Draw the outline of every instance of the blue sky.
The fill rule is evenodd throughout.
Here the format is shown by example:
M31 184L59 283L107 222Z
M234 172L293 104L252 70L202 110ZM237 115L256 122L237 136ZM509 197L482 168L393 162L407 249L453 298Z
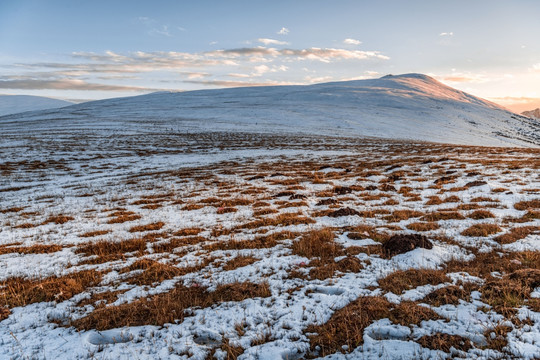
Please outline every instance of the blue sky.
M417 72L428 74L449 85L489 99L518 111L540 106L540 1L319 1L315 0L277 1L92 1L44 1L0 0L0 94L28 94L70 99L93 99L133 95L160 90L186 90L249 85L309 84L318 82L379 77L389 73L395 74Z

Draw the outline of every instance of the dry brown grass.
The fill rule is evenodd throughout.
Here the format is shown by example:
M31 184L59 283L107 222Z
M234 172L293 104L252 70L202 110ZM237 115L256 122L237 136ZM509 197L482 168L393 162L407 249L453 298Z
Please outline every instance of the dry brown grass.
M316 221L308 217L304 216L300 213L284 213L272 218L265 218L253 221L248 223L241 226L241 228L248 229L258 228L263 227L270 226L274 227L279 226L285 226L305 224L312 224Z
M185 310L194 307L205 308L221 302L234 301L241 301L248 298L261 297L267 297L271 295L268 283L257 284L246 282L244 283L236 283L218 286L216 290L212 292L198 286L187 287L180 284L167 293L161 293L148 298L139 299L129 303L116 306L109 306L97 309L86 317L73 321L74 328L87 330L94 329L98 331L128 326L137 326L148 325L161 326L167 323L181 322L185 316Z
M410 218L415 218L420 217L424 215L424 213L418 211L412 210L396 210L390 215L385 217L384 219L391 222L398 222L403 220L407 220Z
M60 302L69 299L75 295L84 291L89 287L97 285L101 280L102 274L94 270L87 270L59 277L54 276L42 279L28 279L17 277L13 277L0 282L0 307L6 306L12 308L45 301L55 301Z
M335 235L332 229L325 228L325 229L311 231L303 235L298 241L294 242L292 248L293 254L304 257L311 258L315 257L328 258L334 258L340 253L341 247L334 241Z
M518 210L525 210L540 209L540 199L533 199L535 200L525 201L521 201L514 204L514 208Z
M9 253L30 254L46 254L56 252L62 250L63 247L59 245L45 245L39 244L28 246L12 246L15 244L9 244L7 245L0 245L0 255Z
M439 224L435 222L417 222L409 224L406 227L411 230L421 232L426 231L430 231L439 229Z
M205 249L210 251L221 250L231 250L250 249L271 248L276 246L279 241L287 239L293 239L300 235L295 232L285 231L281 231L267 235L255 237L253 240L237 240L221 241L217 241L204 247Z
M71 216L61 215L57 215L53 216L50 216L42 223L45 224L53 223L58 225L66 223L75 219Z
M141 219L141 216L131 211L119 210L108 215L111 219L106 223L111 224L122 223Z
M420 220L430 222L442 220L462 220L466 218L460 213L456 211L446 211L442 210L440 211L439 211L428 213L421 218Z
M508 244L524 238L528 236L533 233L540 233L540 226L524 226L522 227L516 227L512 229L506 233L498 236L493 239L501 244Z
M84 254L87 256L96 256L98 257L84 262L82 263L97 264L124 258L126 253L137 252L137 255L142 255L146 249L147 243L144 239L137 238L118 242L104 241L104 240L83 245L75 250L75 254Z
M361 297L333 314L329 321L321 325L311 325L307 327L306 332L317 334L309 336L311 348L313 352L318 346L317 356L323 357L338 352L343 352L343 345L346 345L350 351L356 348L363 343L364 329L368 326L375 320L387 317L389 316L389 309L391 304L385 299L381 297Z
M323 357L338 352L351 351L355 349L363 343L364 334L364 330L374 321L385 318L389 318L392 322L406 326L415 325L419 325L421 321L432 319L435 320L440 318L436 313L425 307L420 306L413 302L403 302L397 306L389 302L383 297L360 297L343 308L335 312L332 316L329 321L321 325L309 325L305 332L316 333L309 336L312 353L313 357ZM344 348L345 344L347 346L345 351Z
M468 215L469 218L477 220L489 218L493 218L495 217L493 213L488 210L477 210Z
M499 351L502 351L506 347L508 343L507 334L513 330L511 326L503 324L500 324L492 328L487 329L484 333L484 337L486 338L487 344L487 348Z
M450 352L452 348L458 350L467 352L472 346L471 341L468 339L458 335L451 335L444 333L437 333L433 335L426 335L415 341L423 347L425 347L434 350L439 350L448 353Z
M494 224L489 224L485 223L483 224L477 224L473 225L466 229L460 234L464 236L477 237L486 237L490 235L495 234L503 230L498 225Z
M404 291L428 284L436 285L441 283L450 282L450 280L442 270L422 269L410 269L408 270L399 270L392 273L382 279L378 280L380 288L385 291L394 293L399 295Z
M223 270L228 271L247 266L259 261L259 259L252 256L237 256L227 262L223 267Z
M200 228L184 228L173 233L173 236L192 236L197 235L204 230Z
M84 233L78 236L85 238L88 237L93 237L98 236L105 235L111 232L111 230L96 230L98 231L93 231Z
M162 222L158 222L156 223L148 224L144 225L140 225L129 228L129 232L137 232L154 231L159 230L166 224Z
M37 226L39 226L38 225L30 223L24 223L20 224L13 227L19 229L24 229L33 228Z
M459 286L454 285L451 285L438 289L428 294L422 301L433 306L439 306L447 304L458 305L460 300L468 301L468 299L470 292Z

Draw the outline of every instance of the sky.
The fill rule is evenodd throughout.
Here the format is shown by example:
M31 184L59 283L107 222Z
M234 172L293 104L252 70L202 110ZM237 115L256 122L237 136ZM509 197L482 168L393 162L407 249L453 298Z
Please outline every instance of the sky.
M495 0L416 1L308 0L281 1L239 0L155 1L0 0L0 94L28 94L78 101L136 95L157 91L177 91L244 86L301 84L382 77L387 74L422 73L432 76L445 84L487 99L519 112L540 107L540 0L499 1Z

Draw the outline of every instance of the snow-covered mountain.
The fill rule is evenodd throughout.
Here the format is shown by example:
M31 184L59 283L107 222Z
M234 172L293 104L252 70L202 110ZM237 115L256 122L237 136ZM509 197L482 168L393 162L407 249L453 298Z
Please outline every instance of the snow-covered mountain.
M377 79L336 82L302 86L253 87L169 93L157 93L133 97L103 100L74 105L64 108L4 117L0 121L5 123L14 120L37 121L36 126L89 126L102 129L109 127L132 132L156 131L160 129L174 131L236 131L270 133L300 133L345 136L357 136L408 139L472 145L507 146L540 146L540 122L511 112L495 104L447 86L426 75L416 74L390 75Z
M522 115L529 117L534 118L540 119L540 108L536 108L535 110L526 111L522 112Z
M68 106L74 104L71 102L44 97L25 95L0 95L0 116L4 115L24 112L29 111L43 110Z

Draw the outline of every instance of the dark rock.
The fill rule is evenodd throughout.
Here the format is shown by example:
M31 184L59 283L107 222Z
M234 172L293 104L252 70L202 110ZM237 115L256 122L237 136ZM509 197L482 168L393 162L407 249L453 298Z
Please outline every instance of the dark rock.
M383 250L386 256L391 257L396 256L394 255L405 253L418 248L432 249L433 245L425 236L418 234L399 234L393 236L383 244Z
M487 184L487 182L483 181L473 181L468 183L464 186L469 187L473 187L482 186Z
M356 215L360 215L359 212L353 209L349 208L342 208L328 214L329 217L339 217Z
M335 186L333 190L335 194L343 195L346 194L350 193L354 190L352 188L344 186Z
M326 198L328 199L323 199L319 201L316 205L317 206L325 205L329 205L337 203L337 200L333 198Z
M290 200L306 199L307 197L306 195L302 194L294 194L290 196L289 199Z

